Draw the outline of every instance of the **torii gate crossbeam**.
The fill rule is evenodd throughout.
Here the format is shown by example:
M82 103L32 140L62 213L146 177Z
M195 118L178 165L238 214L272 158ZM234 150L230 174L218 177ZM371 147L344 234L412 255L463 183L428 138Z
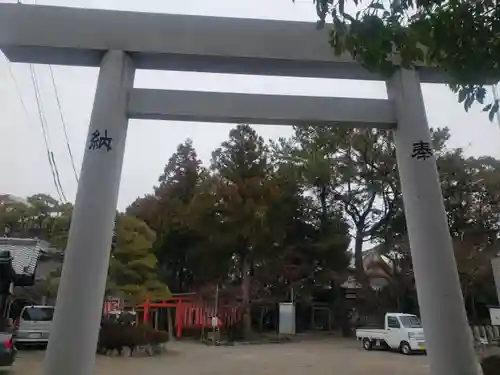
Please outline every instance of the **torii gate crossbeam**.
M388 100L321 98L291 96L188 92L133 89L135 69L154 69L309 77L384 80L380 76L367 72L347 56L335 57L329 46L326 31L317 31L312 23L155 14L11 4L0 4L0 48L12 62L91 66L101 66L60 284L53 326L44 365L44 375L91 375L93 370L110 248L129 118L140 118L219 122L245 121L251 123L284 124L314 124L335 123L341 126L356 126L393 128L417 290L432 375L477 375L479 371L465 312L439 181L421 90L419 82L443 82L447 79L433 69L422 66L415 70L400 70L387 82Z

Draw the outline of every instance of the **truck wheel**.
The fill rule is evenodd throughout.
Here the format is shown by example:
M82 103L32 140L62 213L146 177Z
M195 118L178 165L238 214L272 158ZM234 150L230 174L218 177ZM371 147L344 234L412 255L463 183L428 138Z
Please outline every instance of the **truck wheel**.
M407 355L411 354L412 351L410 346L408 342L404 341L400 344L400 349L402 354Z
M372 343L370 339L366 338L364 339L363 340L363 348L366 350L371 350L372 348Z

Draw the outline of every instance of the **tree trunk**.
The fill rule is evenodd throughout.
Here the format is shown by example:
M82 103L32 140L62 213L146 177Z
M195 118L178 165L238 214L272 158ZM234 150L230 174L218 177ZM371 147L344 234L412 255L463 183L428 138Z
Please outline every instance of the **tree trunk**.
M335 293L335 298L336 314L337 324L341 331L342 337L349 337L351 334L351 326L349 321L347 308L345 298L344 291L342 287L340 282L334 281L332 286Z
M260 311L259 327L261 334L264 330L264 319L267 312L267 308L266 307L262 307L261 306Z
M174 328L172 312L172 308L167 308L167 326L169 338L169 341L173 341L175 337L174 334Z
M476 324L478 321L478 319L475 300L474 295L471 295L470 299L471 301L471 309L472 319Z
M252 333L251 315L250 300L251 276L250 272L251 266L248 257L244 257L242 261L242 293L244 313L243 318L243 333L245 338L249 338Z
M363 247L363 230L358 228L356 229L355 244L354 252L355 258L355 265L356 271L359 276L358 282L362 283L367 280L364 280L365 271L363 265L363 253L362 255Z
M2 331L6 331L7 326L5 313L7 304L7 298L8 294L1 292L0 293L0 332Z
M325 185L324 184L321 188L320 195L321 211L321 215L320 222L322 232L326 227L327 222L328 218L327 194L327 189Z
M401 297L399 293L399 290L396 295L396 303L397 311L402 312L403 312L403 308L404 309L401 302Z
M184 264L182 261L179 265L178 278L178 291L181 292L185 292L186 290L184 289L185 285L184 281Z

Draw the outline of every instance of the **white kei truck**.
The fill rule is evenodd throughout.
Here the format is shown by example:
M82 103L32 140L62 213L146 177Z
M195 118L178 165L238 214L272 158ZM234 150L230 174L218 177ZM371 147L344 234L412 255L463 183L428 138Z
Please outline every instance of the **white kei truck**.
M384 329L378 329L363 328L355 330L357 339L361 341L364 349L367 350L377 347L384 349L393 349L398 350L403 354L408 355L414 352L421 351L425 351L425 339L422 325L420 320L416 315L400 313L386 313L384 320Z

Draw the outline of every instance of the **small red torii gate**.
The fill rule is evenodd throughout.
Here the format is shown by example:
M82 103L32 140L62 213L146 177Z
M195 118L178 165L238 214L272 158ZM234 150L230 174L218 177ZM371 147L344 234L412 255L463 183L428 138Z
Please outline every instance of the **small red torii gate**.
M136 308L143 308L143 322L148 324L149 320L150 308L163 308L174 307L176 310L176 326L177 330L176 335L177 339L181 338L183 323L179 316L182 309L182 305L187 302L193 302L193 298L189 296L174 296L167 300L163 300L162 302L157 302L151 303L149 296L147 296L145 302L136 306Z
M197 303L192 296L176 296L161 302L151 302L148 295L145 302L136 306L137 308L143 309L143 323L149 323L150 308L163 308L174 307L176 310L176 335L177 339L181 338L183 329L192 327L201 328L212 328L212 323L211 319L214 315L218 317L218 325L219 329L223 326L231 326L237 322L241 317L242 313L238 307L221 308L217 313L214 307Z

